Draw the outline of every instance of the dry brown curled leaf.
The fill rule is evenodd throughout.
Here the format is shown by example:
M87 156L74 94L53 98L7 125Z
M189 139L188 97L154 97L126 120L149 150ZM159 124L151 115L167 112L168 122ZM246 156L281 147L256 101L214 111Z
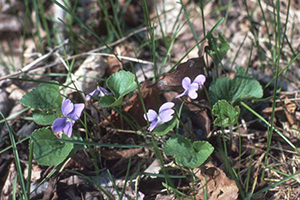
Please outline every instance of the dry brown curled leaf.
M182 80L184 77L188 77L193 81L197 75L202 74L204 74L204 69L205 65L203 57L197 57L199 58L194 58L190 59L186 62L179 64L175 70L171 73L168 73L161 76L158 81L148 87L155 87L159 89L160 90L167 91L171 90L172 91L177 91L179 92L183 90L182 85Z
M123 159L121 158L128 159L133 156L141 152L143 148L136 148L132 149L118 150L102 150L101 152L101 156L106 159L108 160Z
M11 162L10 166L7 169L6 175L5 173L6 179L4 176L3 178L4 184L2 188L2 192L0 194L1 200L9 200L12 195L13 190L13 186L14 180L17 175L17 174L14 162Z
M98 55L89 55L84 61L77 70L74 75L75 75L74 79L76 80L77 88L78 90L82 90L84 92L88 93L94 90L97 86L97 81L94 79L101 78L105 75L106 69L107 69L109 65L106 58L103 57Z
M133 95L133 96L128 99L123 105L124 113L122 113L126 116L130 115L129 116L134 119L141 126L145 126L147 123L143 116L144 114L142 103L138 92L137 90ZM159 93L157 89L155 88L151 88L147 87L153 82L146 80L141 86L140 88L141 94L146 110L151 109L157 110L162 103L159 97ZM110 124L111 123L116 127L121 127L121 123L119 115L117 112L112 112L110 116L108 117L109 121L108 120L104 120L104 121L100 123L100 126L106 126ZM126 121L123 121L123 129L129 129L131 128Z
M196 168L194 171L195 175L201 180L200 185L193 187L198 187L196 191L199 191L196 195L196 199L203 199L203 191L207 192L207 196L209 200L234 200L238 199L238 189L236 184L234 180L229 179L223 171L209 162L204 166L200 168L200 170Z
M192 104L187 104L187 108L192 112L191 117L192 123L193 121L194 128L197 128L203 131L203 136L201 137L205 137L210 133L211 129L211 120L209 116L208 115L208 105L206 102L202 102L202 104L199 103L198 106L196 106Z
M157 110L158 108L162 103L160 100L159 95L159 91L158 91L154 88L148 88L148 87L151 83L150 81L146 80L141 86L140 90L144 105L145 105L146 110L151 109ZM124 111L128 112L131 116L135 118L138 123L142 126L146 125L146 121L143 116L144 115L142 103L138 92L135 92L134 94L129 100L130 103L125 107L124 106Z

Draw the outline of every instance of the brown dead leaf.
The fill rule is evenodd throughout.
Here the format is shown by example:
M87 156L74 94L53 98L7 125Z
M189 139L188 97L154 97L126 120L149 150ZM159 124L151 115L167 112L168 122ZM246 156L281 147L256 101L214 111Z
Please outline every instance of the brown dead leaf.
M160 163L158 159L155 159L147 168L144 172L147 173L155 174L159 174L159 172L161 169L162 168ZM152 178L157 178L157 176L149 176Z
M109 64L109 65L106 71L107 74L110 75L117 72L121 69L121 64L119 60L115 57L108 57L107 60Z
M142 150L142 148L136 148L134 149L118 150L102 150L101 152L101 156L106 159L108 160L123 159L121 158L128 159L133 156L141 152Z
M12 84L5 88L6 91L9 95L9 99L16 101L19 101L26 93L27 92L21 89L21 88L14 84Z
M51 177L49 180L47 189L45 191L43 195L43 200L53 199L57 199L57 185L58 179L55 177Z
M201 106L196 106L193 104L187 104L188 109L192 112L191 118L194 128L197 128L203 131L203 135L202 136L203 138L207 136L208 132L209 134L211 130L211 120L208 115L207 113L208 111L208 107L209 107L206 102L205 105L203 101L203 106L200 105L202 104L197 104Z
M297 107L296 103L292 102L286 102L285 105L286 108L289 113L295 113L295 112L297 108Z
M2 189L1 195L1 200L6 200L11 199L12 195L13 187L14 180L17 174L15 167L15 166L14 162L11 162L11 163L8 170L6 180Z
M113 110L112 110L110 115L105 119L99 123L99 126L104 127L111 126L109 125L114 124L115 126L116 122L120 121L119 120L119 116L118 113Z
M271 107L267 107L261 111L263 112L263 113L267 115L271 115L273 111L273 108ZM279 107L275 108L275 114L283 111L283 108L282 107Z
M74 75L75 75L74 79L77 80L76 83L77 88L75 89L81 90L84 92L88 93L94 90L97 86L97 82L94 78L102 78L104 75L109 64L108 65L107 59L101 56L97 55L92 55L88 57L87 57L77 70ZM71 91L72 90L68 90L68 95Z
M140 52L136 52L136 49L140 48L138 42L134 41L125 41L121 44L123 45L119 45L114 48L116 55L124 56L134 58L138 58L141 54L141 50ZM122 61L124 64L129 63L129 61L125 59L122 60ZM115 58L117 57L112 57Z
M284 109L285 107L284 111L289 123L291 124L289 125L293 125L297 123L296 116L295 118L295 113L297 108L297 104L291 100L286 96L284 99Z
M6 114L8 111L8 96L6 92L2 89L0 89L0 108L1 114L2 112L5 117L6 115ZM0 117L1 120L3 118L1 117Z
M129 115L129 117L135 119L136 122L141 126L142 126L146 125L146 121L143 116L144 114L142 104L139 95L140 94L136 91L132 97L126 102L124 106L124 111L126 112L122 113L126 116ZM148 86L153 83L152 82L148 80L144 80L146 81L142 84L140 89L141 93L146 109L146 110L151 108L152 109L157 110L159 106L161 103L159 96L159 90L158 92L156 88L149 88ZM100 126L106 126L110 124L111 123L115 125L117 127L121 127L121 123L119 115L117 112L112 111L112 113L108 118L108 120L104 120L104 121L100 123ZM127 121L123 121L123 129L126 129L131 127L125 122Z
M70 176L64 179L62 179L58 182L63 183L64 183L68 185L69 186L73 185L77 185L77 186L81 184L88 184L86 183L87 181L81 177L77 175L73 175L71 176Z
M288 133L285 134L289 134L289 137L295 137L299 138L299 129L300 123L298 119L297 118L297 109L298 107L295 100L294 95L294 94L290 95L287 93L282 92L284 93L283 94L277 101L275 109L274 108L276 118L274 119L277 121L281 123L283 129ZM270 117L273 111L273 107L266 107L262 112Z
M286 107L287 109L285 109L285 114L290 124L293 125L297 123L296 118L294 114L294 113L289 112L288 109L288 107Z
M20 19L19 19L15 16L7 14L5 14L1 13L0 16L1 25L0 26L0 32L6 31L11 32L20 32L22 29L22 24L20 23Z
M133 58L140 57L138 56L142 53L140 52L137 53L135 50L138 48L138 43L134 41L129 41L131 42L125 41L122 44L115 47L114 50L115 55L122 56L124 56ZM109 65L106 71L107 74L110 75L114 73L120 71L118 70L123 69L123 66L121 65L125 65L129 63L130 62L128 59L122 58L120 63L120 58L118 58L115 56L108 56L107 59Z
M281 97L284 103L280 105L284 111L285 116L287 120L288 121L285 121L281 120L281 123L284 130L291 134L292 137L300 138L300 133L299 131L300 123L298 119L297 121L296 114L298 106L294 100L291 100L295 98L293 96L289 97L288 95L283 95L283 97Z
M159 97L159 91L158 91L154 88L148 88L148 87L152 82L148 80L146 80L141 86L140 90L141 92L142 98L144 102L147 111L150 108L155 110L162 104ZM142 126L147 124L143 116L144 114L141 100L140 99L138 92L134 92L136 93L129 99L130 104L125 107L124 111L128 112L138 123L138 124Z
M190 59L186 62L179 64L175 70L171 73L165 74L161 76L159 80L149 87L155 87L160 90L167 91L171 90L180 92L183 90L182 85L182 80L184 77L188 77L193 81L197 75L202 74L204 74L204 69L205 65L203 57L197 57L199 58L194 58Z
M69 163L65 166L67 167L71 167L78 168L86 170L90 170L93 165L93 162L86 152L84 150L80 150L75 153L77 154L72 155L72 158ZM85 162L82 162L83 161Z
M23 54L24 58L24 64L27 65L32 62L39 57L43 56L42 55L42 53L36 52L36 44L35 44L33 39L29 39L25 40L25 49Z
M41 178L41 171L42 171L40 167L38 165L34 165L33 163L31 170L31 181L34 182L35 182ZM24 171L24 177L27 181L28 175L28 166L26 163L26 167Z
M155 199L156 200L175 200L176 198L174 194L168 195L166 195L158 194Z
M123 18L126 23L132 26L136 26L138 23L139 18L137 14L136 13L136 7L134 5L130 4L129 4L127 9L125 13L124 12L124 16ZM124 4L125 6L125 1L120 1L124 3L121 4Z
M194 169L194 172L196 175L201 181L200 185L198 187L198 192L196 195L196 199L203 199L203 187L207 191L207 195L209 200L234 200L238 199L238 189L236 184L234 180L229 179L226 175L222 170L215 166L210 162L211 163L208 163L204 166L199 169L199 168Z

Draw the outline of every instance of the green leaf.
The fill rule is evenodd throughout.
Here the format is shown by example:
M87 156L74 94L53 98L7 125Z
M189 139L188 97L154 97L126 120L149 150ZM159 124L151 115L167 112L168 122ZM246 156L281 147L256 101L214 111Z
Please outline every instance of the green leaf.
M135 77L132 73L124 71L120 71L113 74L108 78L106 82L107 86L111 91L114 95L115 96L107 95L105 96L100 99L99 104L102 107L111 107L120 106L125 95L131 92L137 88L137 85L135 81Z
M218 65L224 57L229 49L230 49L230 47L228 43L224 38L221 33L218 34L218 38L215 38L210 31L209 31L207 35L209 46L207 47L206 48L207 53L210 55L216 65ZM219 43L218 44L218 39L221 42Z
M168 122L158 126L159 127L154 128L153 132L156 134L161 136L166 134L172 130L176 125L178 121L176 117L172 117L174 118Z
M261 98L263 95L263 91L261 86L259 82L250 75L246 73L244 69L240 67L236 67L236 76L232 79L230 79L226 77L221 77L212 83L209 89L209 93L212 104L214 104L219 100L223 99L228 101L228 102L232 104L237 101L253 98Z
M225 100L220 100L215 104L214 105L212 110L212 114L217 117L216 118L214 121L214 125L222 127L226 127L234 125L238 122L238 118L240 113L240 108L237 106L234 107L231 105Z
M42 83L36 88L24 95L20 101L20 103L24 105L25 106L35 109L49 110L53 110L61 106L61 98L58 83L56 81L52 83Z
M59 109L55 112L48 111L50 112L45 111L41 111L37 110L33 111L33 119L35 122L36 123L40 125L51 125L54 121L55 119L59 118L62 114L61 110Z
M137 88L137 85L135 81L135 77L132 73L128 72L122 70L113 74L108 78L106 82L107 86L112 92L116 97L119 101L120 97L122 97L131 92Z
M192 168L195 168L199 166L204 163L206 159L210 156L214 149L208 142L204 141L197 141L193 143L188 139L182 136L178 135L169 139L166 143L164 147L164 152L165 150L166 155L174 156L175 158L176 163L180 166Z
M111 107L120 106L122 102L123 98L122 96L117 99L117 100L111 95L106 95L100 99L99 104L102 107Z
M73 148L73 143L67 143L56 141L57 137L50 130L46 128L42 128L34 131L31 137L31 139L33 142L33 151L35 158L40 165L48 165L46 166L56 165L60 163L66 159ZM68 139L68 138L65 134L61 134L63 139Z

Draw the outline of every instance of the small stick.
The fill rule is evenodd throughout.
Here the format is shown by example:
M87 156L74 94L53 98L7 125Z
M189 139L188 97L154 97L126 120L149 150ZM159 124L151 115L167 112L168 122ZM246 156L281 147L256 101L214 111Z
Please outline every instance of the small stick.
M55 47L50 51L48 53L37 59L32 62L24 67L24 68L19 70L19 72L18 72L1 77L0 76L0 81L3 80L14 77L18 76L22 74L33 70L37 68L32 68L36 65L50 56L56 51L69 42L69 40L68 39L63 42L63 43L58 46ZM42 67L48 67L49 65L42 65ZM52 66L56 65L57 63L55 64L50 64L51 67Z
M28 72L31 68L40 62L47 58L52 54L63 46L67 44L69 41L68 39L66 40L61 44L60 45L55 47L46 54L30 63L30 64L27 65L22 69L19 70L24 73Z
M116 41L111 43L106 46L102 46L98 48L94 49L84 53L79 54L72 56L69 58L67 59L72 59L77 58L82 56L86 56L96 52L99 51L107 49L107 47L112 47L126 40L132 36L136 34L147 30L147 27L142 27L144 28L139 29L135 31L134 31L126 36Z
M130 61L139 63L144 64L154 65L154 63L153 62L145 61L143 60L130 57L117 55L117 56L113 54L103 53L89 53L89 55L98 55L103 56L114 57L118 57L120 59L128 60Z

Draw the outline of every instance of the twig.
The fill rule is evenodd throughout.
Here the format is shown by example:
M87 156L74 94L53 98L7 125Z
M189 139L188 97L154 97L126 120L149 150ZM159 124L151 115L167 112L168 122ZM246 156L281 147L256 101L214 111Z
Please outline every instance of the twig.
M31 68L40 62L44 60L50 56L52 55L50 54L52 54L63 46L67 44L69 41L68 39L66 40L61 44L60 45L55 47L46 54L39 58L27 65L22 69L19 70L24 73L28 72Z
M27 72L34 70L36 68L32 68L36 65L42 61L49 57L55 52L63 46L67 44L70 41L67 39L61 44L55 47L46 54L30 63L31 64L26 65L24 68L19 70L19 72L18 72L1 77L0 76L0 81L3 80L10 78L15 77ZM49 65L42 65L41 67L49 67ZM52 67L53 65L52 63L52 65L50 64ZM57 64L56 62L55 66Z
M143 60L130 57L117 55L118 58L121 59L128 60L130 61L139 63L144 64L154 65L154 63L153 62L145 61ZM103 53L91 53L88 55L95 55L106 56L111 57L115 57L117 56L113 54Z
M125 133L138 134L142 134L142 132L140 131L136 131L130 130L118 129L109 127L105 127L108 129L106 130L113 131L121 133Z
M72 56L69 58L67 59L72 59L77 58L82 56L86 56L96 52L99 51L106 49L108 48L106 47L112 47L126 40L132 36L136 34L147 30L147 27L142 27L144 28L139 29L135 31L134 31L126 36L114 42L109 44L106 46L102 46L98 48L94 49L84 53L79 54Z

